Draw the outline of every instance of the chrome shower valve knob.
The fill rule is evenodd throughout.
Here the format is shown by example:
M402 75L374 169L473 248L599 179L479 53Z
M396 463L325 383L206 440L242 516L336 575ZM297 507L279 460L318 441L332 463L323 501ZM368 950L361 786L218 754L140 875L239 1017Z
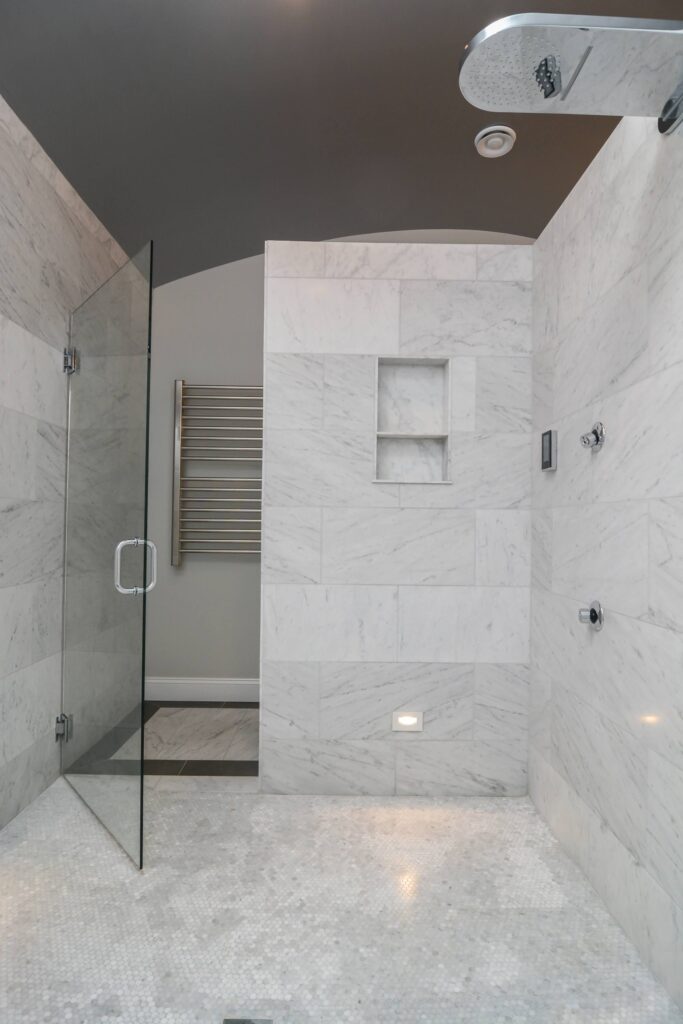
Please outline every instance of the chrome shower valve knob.
M599 450L604 445L606 433L604 426L601 422L596 422L590 431L582 435L580 439L583 447Z
M583 608L579 609L578 616L580 622L591 626L595 631L599 631L603 628L604 622L604 614L603 609L599 601L594 600L588 608Z

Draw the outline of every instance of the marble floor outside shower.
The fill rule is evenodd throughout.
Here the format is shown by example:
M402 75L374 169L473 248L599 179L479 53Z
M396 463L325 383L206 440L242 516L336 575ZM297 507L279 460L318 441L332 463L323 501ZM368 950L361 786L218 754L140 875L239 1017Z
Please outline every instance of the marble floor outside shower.
M59 780L0 834L0 1020L5 1024L221 1024L225 1018L252 1018L284 1024L682 1024L683 1016L670 1002L582 876L563 853L526 799L433 800L412 798L272 797L247 792L258 780L159 776L149 780L146 869L138 873L63 780Z

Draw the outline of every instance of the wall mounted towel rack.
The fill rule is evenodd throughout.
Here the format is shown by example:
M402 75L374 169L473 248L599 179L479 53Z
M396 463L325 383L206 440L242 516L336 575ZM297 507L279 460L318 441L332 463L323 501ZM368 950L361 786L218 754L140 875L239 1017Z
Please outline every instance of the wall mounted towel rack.
M171 565L178 567L186 554L219 555L259 555L261 548L261 471L263 440L263 387L247 385L189 385L183 379L174 381L174 428ZM224 470L220 475L200 475L215 470L207 463L218 463L214 473Z

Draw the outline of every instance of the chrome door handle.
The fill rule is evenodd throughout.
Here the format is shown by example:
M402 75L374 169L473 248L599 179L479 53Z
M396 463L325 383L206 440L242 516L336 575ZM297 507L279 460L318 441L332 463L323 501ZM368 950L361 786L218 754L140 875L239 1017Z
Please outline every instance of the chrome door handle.
M153 589L157 581L157 549L153 541L138 538L120 541L115 550L114 571L114 581L117 591L122 594L136 596L143 593L147 593ZM127 588L121 585L121 557L123 549L130 546L136 547L141 545L149 547L151 554L151 578L146 587L137 587Z

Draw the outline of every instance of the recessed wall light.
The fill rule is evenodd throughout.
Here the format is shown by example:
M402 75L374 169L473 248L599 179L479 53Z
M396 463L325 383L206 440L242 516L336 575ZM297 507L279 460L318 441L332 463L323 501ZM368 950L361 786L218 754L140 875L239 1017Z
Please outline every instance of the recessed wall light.
M508 126L500 125L494 125L486 127L477 133L474 144L479 154L486 158L497 158L506 155L514 146L516 139L516 132Z
M392 731L423 731L423 711L394 711L392 717Z

